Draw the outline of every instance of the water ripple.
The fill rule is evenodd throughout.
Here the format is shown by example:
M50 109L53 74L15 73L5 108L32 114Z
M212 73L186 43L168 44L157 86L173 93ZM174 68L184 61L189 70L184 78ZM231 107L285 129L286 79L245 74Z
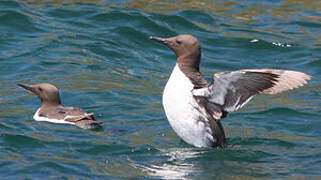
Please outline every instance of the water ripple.
M126 0L122 1L106 0L84 1L74 0L62 1L58 0L44 1L0 1L0 111L0 173L9 179L126 179L230 179L275 178L320 179L320 137L320 91L320 53L321 41L319 33L320 5L317 1L244 1L240 0L228 1L166 1ZM246 68L274 68L300 70L315 76L310 84L297 90L274 96L257 96L241 111L233 114L222 120L229 143L228 149L223 150L191 147L178 138L168 124L161 103L161 94L170 72L175 63L175 54L167 48L147 39L151 35L167 37L189 32L200 40L202 47L202 58L201 71L208 78L216 71ZM86 131L73 126L32 121L32 116L41 103L34 95L18 87L16 83L50 82L59 87L63 103L69 106L77 106L96 114L96 118L103 123L103 128L96 131Z

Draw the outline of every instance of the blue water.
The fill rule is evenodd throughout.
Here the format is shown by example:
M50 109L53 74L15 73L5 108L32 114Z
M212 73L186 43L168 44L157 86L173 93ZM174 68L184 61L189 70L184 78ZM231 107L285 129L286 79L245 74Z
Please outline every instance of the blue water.
M156 1L134 0L110 1L106 0L86 1L69 0L23 1L2 1L0 6L0 179L204 179L321 179L321 97L321 42L320 29L321 5L319 1L288 1L284 0L260 1L231 0L227 1ZM312 75L313 79L304 87L274 96L259 95L240 111L231 114L222 121L230 146L224 150L205 148L195 148L185 143L174 133L166 119L161 102L161 96L163 88L175 63L175 55L171 50L148 39L152 35L167 37L183 34L193 34L200 40L202 47L202 58L201 71L208 79L214 71L250 68L273 68L299 70ZM34 95L17 86L17 83L37 84L42 82L49 82L59 87L64 105L80 107L89 112L94 112L98 121L103 121L103 128L96 130L84 130L74 126L33 121L32 117L41 103Z

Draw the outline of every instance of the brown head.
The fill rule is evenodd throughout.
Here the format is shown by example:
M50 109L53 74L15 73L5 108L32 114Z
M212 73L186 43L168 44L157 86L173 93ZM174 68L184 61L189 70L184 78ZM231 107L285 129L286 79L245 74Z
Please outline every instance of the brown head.
M167 46L172 49L175 53L177 57L177 61L180 67L184 67L190 69L190 70L199 71L199 67L201 58L201 48L199 43L197 39L191 35L186 34L182 34L174 37L168 38L152 37L154 36L148 37L152 40L154 40Z
M46 108L54 106L61 105L61 102L59 92L57 88L53 85L48 83L43 83L39 84L32 85L22 84L18 84L18 86L22 87L32 92L38 96L42 103L41 108Z
M163 38L151 36L149 39L156 41L167 46L174 51L177 57L177 61L178 65L182 71L191 81L194 85L194 88L199 88L208 85L206 80L204 78L200 73L199 69L201 57L201 48L199 42L196 38L191 35L186 34L182 34L174 37L168 38Z

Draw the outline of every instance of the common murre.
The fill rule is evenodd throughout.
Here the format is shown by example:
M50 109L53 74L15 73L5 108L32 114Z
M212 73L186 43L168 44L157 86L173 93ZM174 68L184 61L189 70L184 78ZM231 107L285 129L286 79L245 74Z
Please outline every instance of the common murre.
M99 122L94 119L94 113L85 113L82 109L73 107L64 107L61 103L59 92L57 88L53 85L48 83L42 83L40 84L31 85L21 84L17 85L32 92L38 96L41 101L41 106L36 112L33 117L35 121L45 121L55 123L62 123L75 125L81 128L90 129L98 127L103 122Z
M301 72L288 70L268 69L246 69L235 71L224 71L213 73L212 82L208 83L200 73L199 68L201 57L201 48L197 39L191 35L179 35L171 38L149 37L149 38L165 45L174 51L177 57L177 62L165 87L163 94L163 106L168 120L171 126L178 135L186 142L197 147L220 147L225 148L227 144L223 127L219 119L226 117L229 112L235 111L243 106L255 95L261 93L276 94L288 90L302 86L310 80L311 76Z

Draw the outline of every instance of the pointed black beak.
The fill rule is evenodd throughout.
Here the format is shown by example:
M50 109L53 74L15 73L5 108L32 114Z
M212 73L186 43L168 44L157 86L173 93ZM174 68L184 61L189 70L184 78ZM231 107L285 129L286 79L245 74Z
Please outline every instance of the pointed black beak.
M170 41L168 39L159 37L151 36L148 38L151 40L153 40L160 43L165 45L169 45Z
M34 92L34 88L30 85L22 84L18 83L20 84L16 84L19 86L32 92Z

